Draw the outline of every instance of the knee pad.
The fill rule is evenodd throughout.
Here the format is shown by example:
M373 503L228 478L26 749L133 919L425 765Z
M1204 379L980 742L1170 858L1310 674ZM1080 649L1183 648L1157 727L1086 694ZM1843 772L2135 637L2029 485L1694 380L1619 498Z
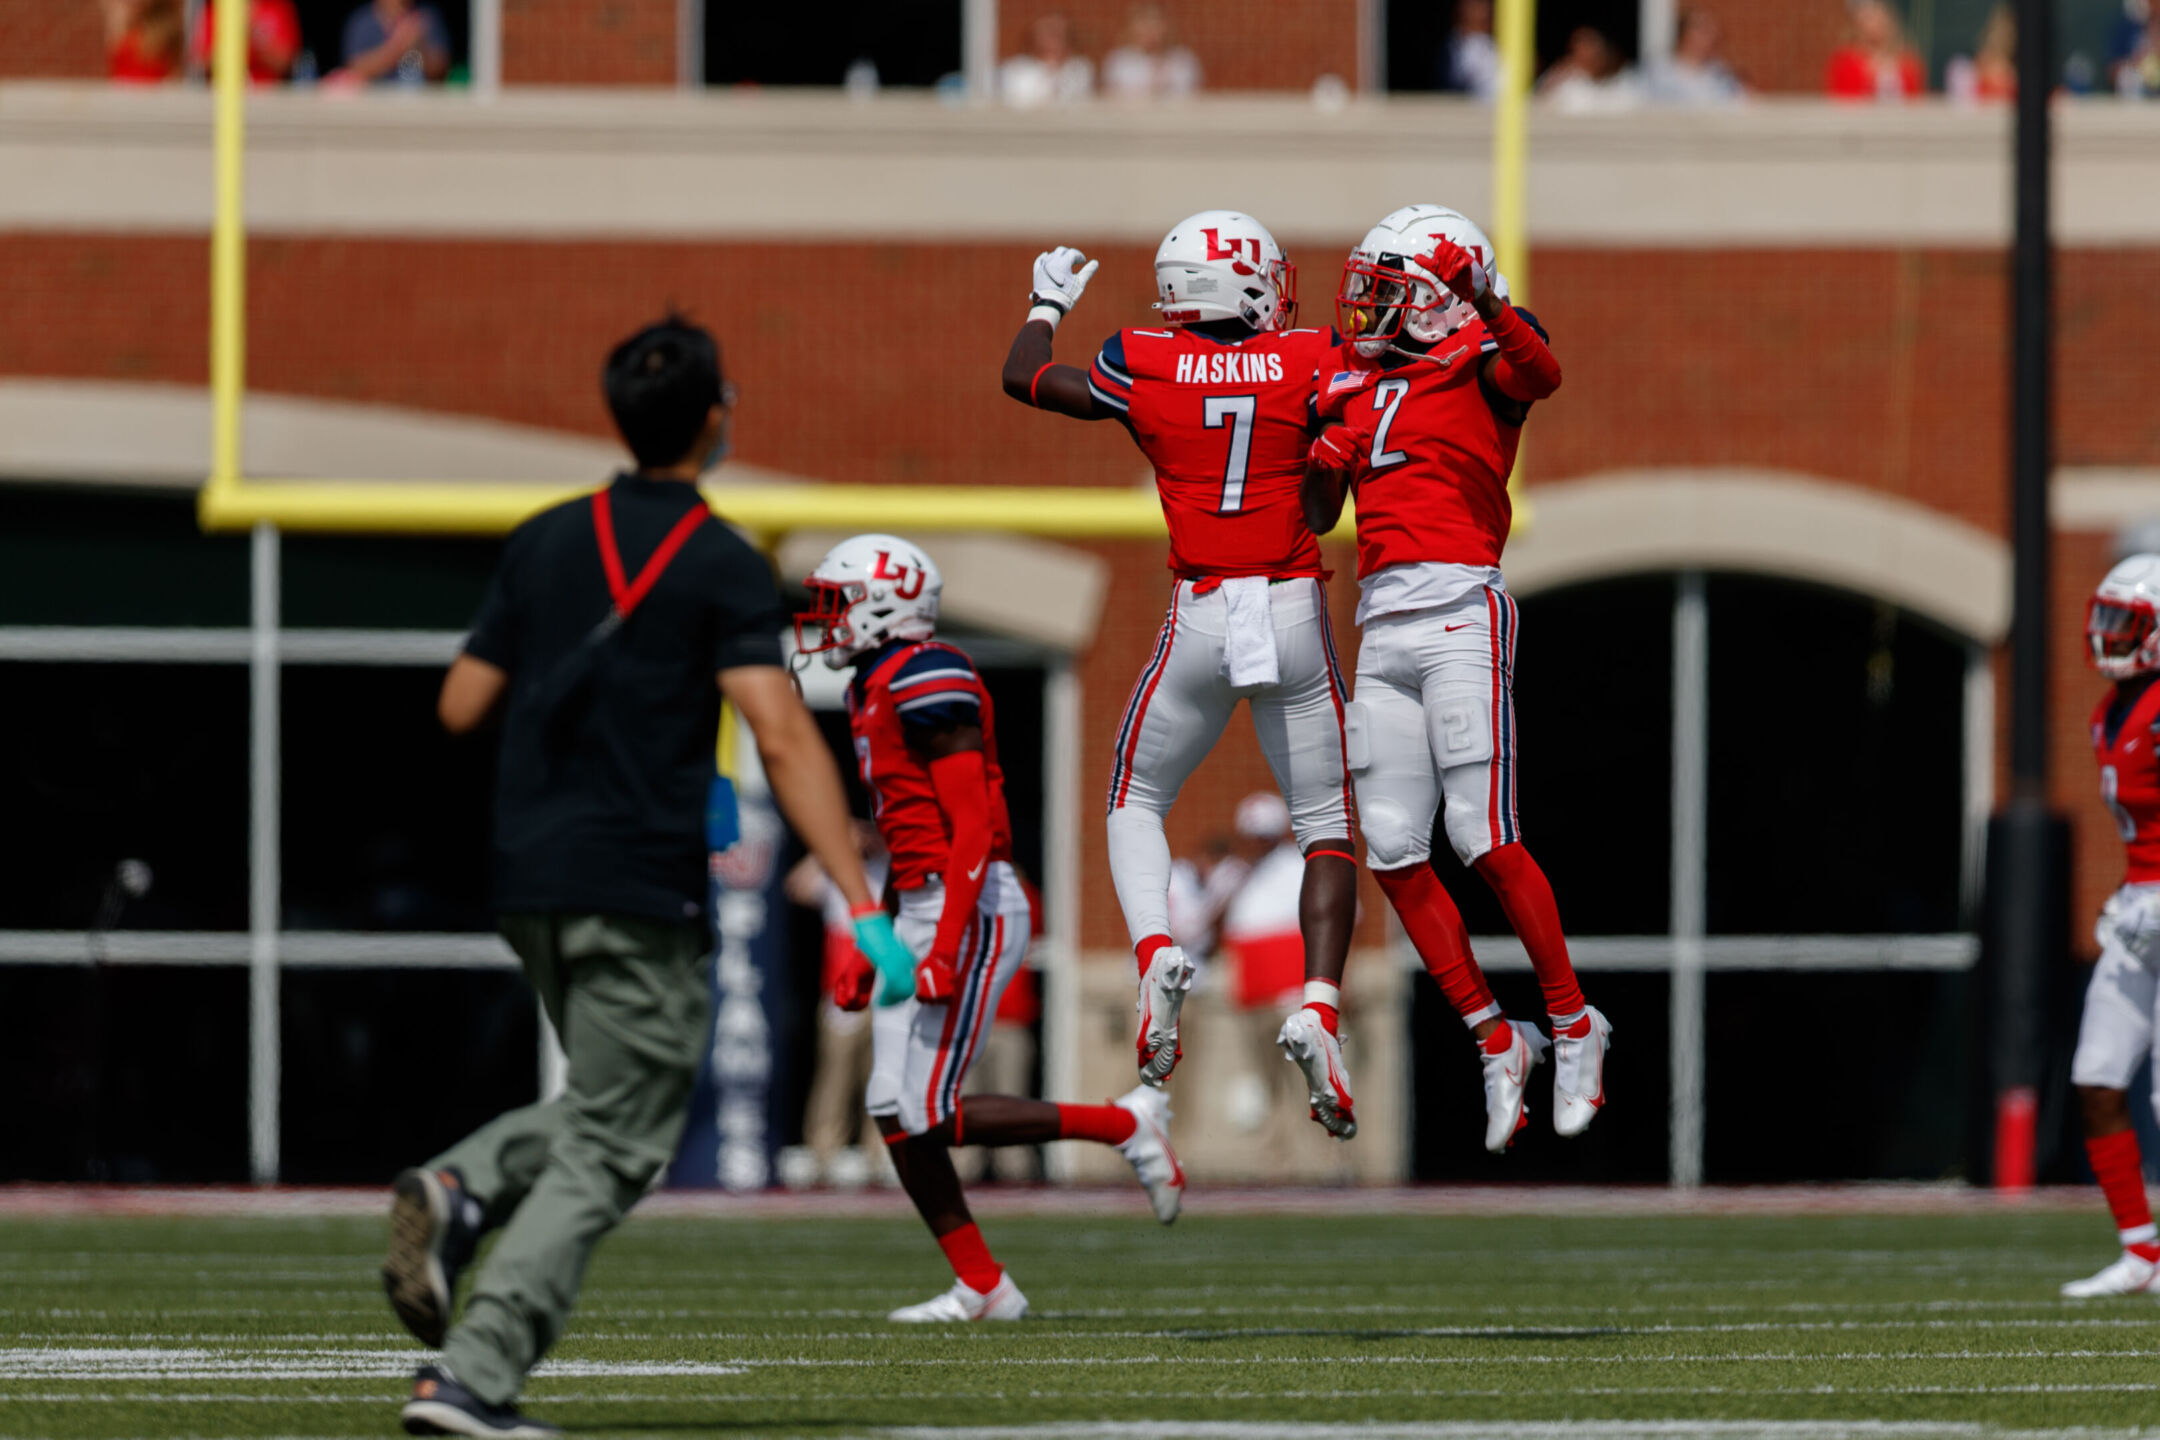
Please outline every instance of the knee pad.
M897 1118L899 1114L902 1087L898 1076L875 1067L864 1090L865 1112L873 1118Z
M1443 772L1443 818L1449 844L1463 865L1470 866L1493 848L1492 824L1489 795L1489 765L1480 764L1450 768Z
M1360 829L1367 847L1367 865L1374 870L1387 870L1424 862L1429 859L1431 815L1427 814L1413 815L1398 801L1386 796L1361 796L1358 816Z

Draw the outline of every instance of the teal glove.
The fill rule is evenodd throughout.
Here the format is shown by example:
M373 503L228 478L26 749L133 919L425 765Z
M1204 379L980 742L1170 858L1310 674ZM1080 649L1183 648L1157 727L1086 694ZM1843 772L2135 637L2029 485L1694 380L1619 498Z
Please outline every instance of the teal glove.
M894 1005L913 997L916 989L914 956L896 934L888 916L880 909L857 914L853 920L855 944L879 974L875 1003L881 1007Z

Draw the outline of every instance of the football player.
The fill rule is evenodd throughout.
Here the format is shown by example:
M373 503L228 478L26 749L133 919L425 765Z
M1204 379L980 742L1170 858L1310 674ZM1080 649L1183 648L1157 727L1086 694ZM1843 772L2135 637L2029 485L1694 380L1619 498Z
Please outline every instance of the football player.
M1134 1168L1162 1224L1176 1220L1185 1179L1167 1136L1170 1113L1162 1091L1143 1085L1109 1105L1068 1105L997 1095L962 1095L962 1086L1005 989L1025 958L1031 935L1030 899L1011 861L1011 834L990 696L965 652L934 639L942 585L939 569L918 547L896 536L869 534L845 540L828 552L805 582L815 604L795 619L798 654L823 654L834 669L854 667L847 708L862 779L872 795L875 824L890 853L890 888L898 894L897 934L918 958L913 994L898 993L859 956L835 984L835 1003L861 1010L878 991L866 1107L887 1143L903 1186L943 1249L957 1277L950 1291L889 1316L903 1322L1015 1320L1027 1313L1027 1299L992 1256L970 1214L948 1151L959 1144L1022 1145L1077 1138L1115 1146Z
M2086 636L2090 665L2114 684L2092 713L2091 736L2099 769L2101 798L2113 814L2128 855L2125 882L2104 904L2094 933L2101 952L2087 989L2071 1071L2081 1099L2089 1161L2116 1222L2123 1254L2096 1275L2062 1285L2063 1297L2080 1298L2160 1291L2160 1240L2149 1209L2139 1147L2132 1129L2127 1088L2139 1065L2154 1051L2156 999L2160 999L2160 760L2154 755L2160 740L2160 631L2154 618L2160 605L2160 555L2140 554L2121 561L2102 579L2087 609Z
M1604 1103L1603 1068L1611 1027L1580 993L1548 880L1522 843L1516 808L1516 738L1511 688L1519 615L1498 568L1512 519L1507 484L1529 407L1558 389L1561 371L1536 320L1510 306L1484 233L1458 212L1414 204L1384 218L1348 257L1337 301L1346 367L1326 381L1318 409L1327 426L1314 442L1304 491L1308 520L1318 534L1334 526L1349 488L1357 494L1361 642L1347 736L1368 862L1427 967L1481 1044L1488 1114L1487 1149L1504 1152L1523 1123L1524 1086L1548 1043L1533 1025L1504 1017L1474 960L1460 915L1428 862L1437 811L1456 855L1491 885L1536 969L1557 1044L1553 1126L1563 1137L1582 1133Z
M1029 312L1003 367L1004 390L1027 403L1081 420L1121 422L1153 466L1169 532L1174 591L1153 655L1138 679L1118 734L1108 798L1108 855L1140 973L1138 1061L1143 1079L1160 1084L1180 1059L1178 1020L1195 964L1172 939L1167 900L1172 861L1162 825L1183 784L1213 747L1240 701L1246 701L1305 858L1300 909L1307 978L1303 1005L1283 1023L1277 1044L1306 1077L1312 1117L1341 1140L1355 1135L1356 1111L1337 1035L1341 979L1355 912L1356 868L1350 841L1351 796L1344 757L1345 692L1331 637L1319 545L1303 523L1298 497L1311 438L1316 377L1337 343L1332 331L1295 328L1295 272L1270 233L1247 214L1207 210L1177 224L1154 258L1162 328L1120 330L1105 340L1088 371L1052 361L1053 336L1100 263L1062 246L1036 258Z

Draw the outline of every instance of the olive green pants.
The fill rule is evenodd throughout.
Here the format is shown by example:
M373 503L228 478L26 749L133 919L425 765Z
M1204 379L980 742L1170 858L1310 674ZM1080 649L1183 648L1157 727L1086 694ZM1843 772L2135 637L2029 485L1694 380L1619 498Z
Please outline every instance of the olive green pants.
M709 1006L707 977L698 962L710 947L703 927L620 915L551 913L504 915L500 924L556 1029L568 1059L566 1091L558 1098L505 1113L430 1162L430 1168L455 1167L485 1211L488 1228L503 1227L460 1318L445 1340L443 1359L459 1380L485 1401L507 1403L562 1330L593 1249L647 1191L675 1153L706 1037Z

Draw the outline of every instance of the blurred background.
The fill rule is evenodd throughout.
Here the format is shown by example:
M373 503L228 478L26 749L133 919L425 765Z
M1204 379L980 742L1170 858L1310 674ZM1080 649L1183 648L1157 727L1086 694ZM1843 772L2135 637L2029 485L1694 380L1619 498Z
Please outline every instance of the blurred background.
M2047 986L2040 1178L2079 1176L2064 1074L2094 912L2120 876L2119 842L2096 792L2083 722L2100 691L2072 637L2123 532L2160 513L2159 359L2160 19L2143 0L2061 0L2047 73L2019 65L2006 8L1985 0L1545 0L1537 9L1525 293L1568 376L1529 428L1508 576L1525 615L1518 676L1525 836L1553 879L1590 996L1616 1024L1611 1107L1580 1143L1532 1129L1506 1158L1487 1157L1473 1052L1367 886L1346 1016L1364 1131L1350 1147L1326 1143L1270 1050L1280 918L1259 751L1239 721L1171 817L1192 935L1214 955L1175 1088L1189 1168L1203 1181L1565 1180L1676 1183L1986 1178L1988 1131L1977 912L1984 822L2004 790L2008 619L2010 106L2021 82L2056 91L2053 791L2072 821L2071 932ZM1258 215L1300 262L1305 321L1325 324L1343 252L1384 212L1420 200L1489 218L1496 54L1485 0L1174 0L1158 5L939 0L799 8L719 0L250 0L245 467L253 477L596 483L617 463L597 378L608 345L671 305L715 329L741 398L725 483L1146 487L1146 467L1117 427L1063 425L1004 399L996 380L1038 249L1071 242L1104 262L1058 353L1080 364L1114 328L1148 322L1154 244L1181 215L1219 205ZM551 1081L549 1042L492 926L486 888L492 741L444 738L431 699L495 561L492 537L205 535L194 502L209 460L210 21L203 0L0 1L0 869L0 1180L373 1182ZM998 703L1023 863L1046 884L1041 976L1001 1016L1000 1078L1077 1099L1130 1084L1132 964L1104 861L1098 803L1118 719L1170 593L1161 542L934 535L954 636L977 654ZM883 1156L854 1149L847 1028L823 1010L817 880L756 816L715 880L759 901L722 909L714 1062L678 1184L874 1184ZM760 536L790 579L852 525L840 509L815 528ZM1519 947L1480 941L1504 1003L1538 1009ZM1440 862L1476 935L1506 931L1485 887ZM1017 1157L1000 1179L1091 1178L1055 1155ZM1337 629L1351 635L1353 556L1331 546ZM830 688L812 692L842 755L845 726Z

